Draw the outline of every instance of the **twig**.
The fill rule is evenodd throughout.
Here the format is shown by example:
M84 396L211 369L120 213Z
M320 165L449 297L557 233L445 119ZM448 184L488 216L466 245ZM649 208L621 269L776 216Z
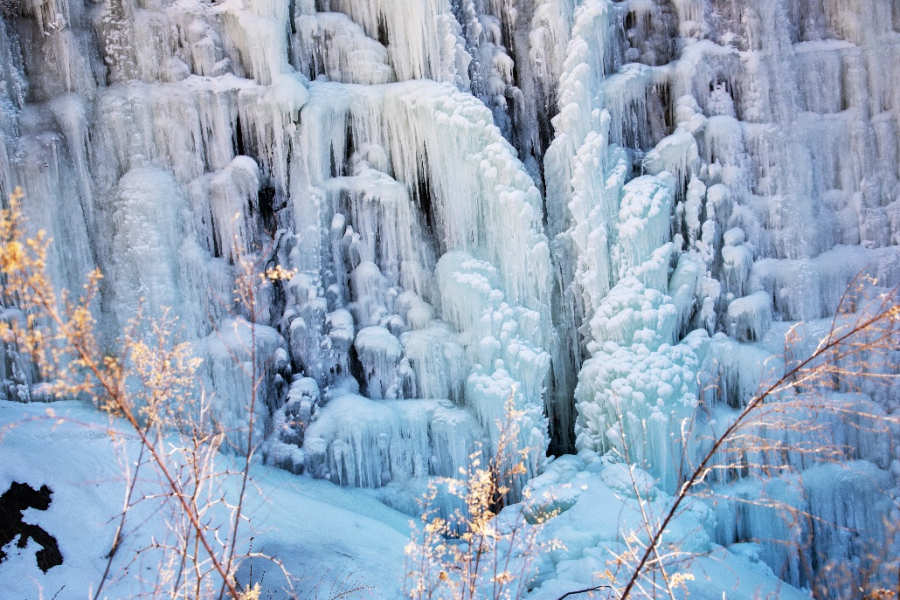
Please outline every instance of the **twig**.
M883 309L870 318L859 321L847 332L837 338L823 339L812 355L792 368L760 394L751 399L737 418L714 443L690 477L677 492L675 501L651 539L640 560L634 569L619 599L624 600L629 596L669 524L677 513L679 507L687 497L690 489L703 481L712 469L710 464L718 451L744 424L749 416L772 394L797 385L794 378L817 360L861 332L869 330L879 322L896 318L900 312L900 306L888 303L887 298L896 296L900 288L893 288L882 305ZM819 367L813 366L813 372Z
M581 594L588 593L602 589L611 589L611 585L601 585L597 586L580 590L568 592L556 599L559 600L563 600L568 597Z

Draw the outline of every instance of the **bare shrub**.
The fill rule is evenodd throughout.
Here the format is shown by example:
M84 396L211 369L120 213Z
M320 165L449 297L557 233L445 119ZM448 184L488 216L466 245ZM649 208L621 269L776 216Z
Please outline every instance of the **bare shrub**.
M624 550L612 554L607 572L598 574L605 584L566 594L559 599L582 594L622 600L631 597L676 597L676 591L693 578L688 569L696 556L685 553L676 541L665 537L670 525L693 501L733 502L767 510L773 520L784 519L784 531L795 532L795 539L759 540L764 543L792 545L811 552L813 537L827 535L841 526L800 506L763 493L754 497L723 496L717 487L740 481L757 481L764 492L767 486L793 486L800 494L805 489L796 469L822 465L841 466L855 458L856 448L851 442L830 439L835 423L856 431L856 436L891 436L900 431L898 419L841 396L854 391L889 396L898 377L897 354L900 344L900 289L879 290L875 282L859 274L847 290L830 325L817 341L803 331L804 323L793 326L786 335L782 371L761 383L756 393L742 404L729 422L718 424L701 407L695 418L707 416L707 428L697 422L684 423L683 430L697 437L700 445L699 460L692 461L686 450L680 459L684 467L679 486L664 509L655 515L631 476L642 519L642 530L623 533ZM811 557L818 566L803 564L805 580L817 598L896 598L891 582L900 590L900 569L896 559L896 529L888 520L881 531L843 531L847 534L861 536L860 553L853 564L825 556ZM621 459L630 464L627 439ZM900 515L900 508L894 499L893 515ZM888 494L872 480L873 489Z
M260 377L251 341L248 450L240 470L223 469L217 462L228 433L218 421L209 396L197 392L196 379L201 360L193 356L189 343L178 340L179 323L166 308L159 317L146 316L141 307L126 327L115 354L105 352L97 337L92 310L103 274L98 271L90 273L81 296L73 299L67 291L57 294L47 274L47 255L50 242L43 230L28 238L21 206L22 192L17 189L10 197L9 208L0 212L0 272L3 282L0 301L4 307L15 307L16 317L0 322L0 341L26 359L20 369L36 364L43 394L49 397L87 397L99 408L122 420L139 441L139 454L132 468L130 459L125 458L126 493L104 572L92 597L98 600L113 574L113 559L122 559L124 570L137 561L152 561L156 566L146 584L149 597L248 600L259 597L259 585L240 586L234 578L241 560L264 555L240 550L241 524L248 519L243 505L251 481L250 468L254 450L253 421ZM130 556L120 557L127 518L138 503L155 503L165 519L165 535ZM245 303L252 315L257 283L252 277L253 265L242 264L235 300ZM139 480L159 481L159 488L151 493L139 489ZM276 268L260 276L275 281L285 274ZM237 493L228 493L227 486L237 477ZM277 569L282 567L278 561L267 557Z
M527 471L526 464L532 448L519 449L520 426L524 413L514 407L514 390L506 400L502 419L496 423L499 433L497 445L492 457L485 461L482 448L478 447L470 454L468 467L460 471L461 478L432 481L423 500L422 525L406 548L406 597L413 600L518 600L527 593L536 557L559 547L558 541L540 540L541 525L556 514L538 510L526 488L519 503L506 507L509 494L520 485L519 480ZM455 502L462 506L452 510L449 516L441 516L447 510L440 507Z

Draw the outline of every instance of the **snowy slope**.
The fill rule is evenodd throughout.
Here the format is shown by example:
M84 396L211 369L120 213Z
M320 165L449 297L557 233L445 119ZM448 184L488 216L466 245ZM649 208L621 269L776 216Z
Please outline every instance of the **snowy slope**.
M45 405L1 402L2 442L0 446L0 486L5 491L14 480L36 488L47 484L53 491L51 507L45 512L28 509L24 520L39 525L56 538L65 562L43 574L34 560L35 542L22 550L12 549L10 558L0 566L0 574L6 598L49 598L62 589L57 598L84 598L95 589L105 568L125 494L124 466L136 459L138 446L133 435L88 406L75 402L54 403L54 417L47 416ZM343 489L324 481L294 477L279 469L257 465L252 472L256 486L250 489L245 513L252 520L238 547L246 549L253 536L253 550L277 556L297 579L301 597L321 582L322 594L349 575L357 582L373 587L361 597L391 599L399 597L402 584L403 550L409 535L409 518L389 509L363 491ZM129 566L134 551L149 546L153 539L166 540L166 516L152 500L138 504L126 523L126 537L113 563L112 582L105 587L104 598L123 598L149 591L159 566L151 553ZM274 592L282 592L278 568L257 560L254 570L256 582L265 573L264 583ZM161 492L153 478L145 478L138 488L139 495ZM223 477L222 493L233 495L239 487L238 477ZM233 466L234 461L223 456L216 466L223 470ZM246 567L239 573L239 579L247 575Z

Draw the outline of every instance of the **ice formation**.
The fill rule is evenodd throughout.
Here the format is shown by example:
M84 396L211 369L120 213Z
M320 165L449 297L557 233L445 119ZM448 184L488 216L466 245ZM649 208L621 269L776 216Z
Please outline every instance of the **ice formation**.
M711 432L721 431L764 380L780 370L790 323L807 320L807 346L820 339L848 284L863 271L884 288L900 283L900 74L900 7L886 0L277 0L102 0L37 0L2 4L0 18L0 194L22 185L29 219L54 239L48 268L58 288L80 289L86 273L98 266L106 275L98 308L104 343L110 348L139 307L156 316L167 305L204 363L201 379L221 417L235 433L246 427L254 388L255 433L270 464L347 485L383 488L396 507L413 505L398 489L418 490L428 477L456 476L474 449L493 453L507 398L522 412L520 442L536 487L588 478L591 491L565 506L559 522L577 521L575 511L617 502L616 468L634 464L661 500L674 492ZM697 550L720 544L794 586L809 586L827 560L857 560L861 543L833 531L876 529L900 476L899 431L865 437L859 424L834 422L829 430L845 451L841 466L789 458L783 481L737 475L709 481L724 501L696 512ZM598 548L618 535L614 530L585 541L559 524L570 551L543 566L544 595L603 567ZM11 347L4 347L0 370L6 399L38 398L37 375ZM861 387L828 397L866 414L898 415L898 390ZM740 503L761 494L760 485L781 502L837 525L837 530L784 526L773 509ZM247 264L255 287L253 307L235 304L234 287L245 285ZM579 453L547 465L546 450ZM761 538L777 540L757 553L748 542ZM798 553L785 550L804 536L813 541ZM244 452L247 436L234 433L231 446ZM22 318L13 307L0 307L0 318ZM258 277L278 265L288 278ZM780 457L749 457L773 467Z

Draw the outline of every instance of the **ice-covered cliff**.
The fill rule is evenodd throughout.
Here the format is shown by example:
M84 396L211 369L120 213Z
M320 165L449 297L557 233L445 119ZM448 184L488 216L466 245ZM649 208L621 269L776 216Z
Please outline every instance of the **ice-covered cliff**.
M404 507L429 475L456 476L478 441L490 451L504 403L511 393L523 414L522 441L531 477L543 472L546 452L580 454L554 463L538 484L561 485L612 460L633 462L651 475L661 493L672 493L702 442L684 423L712 428L729 421L782 351L790 323L809 320L812 340L855 275L864 270L886 288L900 282L900 8L898 0L455 0L14 0L0 3L0 193L22 186L30 222L54 238L49 268L59 288L79 289L86 273L98 266L106 275L98 310L109 348L142 301L150 313L171 306L203 361L203 386L216 394L219 415L237 429L247 422L249 380L242 366L256 359L263 374L257 422L270 464L347 485L380 488L385 501ZM856 466L834 474L814 460L784 459L799 482L777 497L800 511L837 523L837 531L878 529L900 475L897 431L872 438L859 423L835 422L831 431ZM855 561L866 541L805 526L773 525L772 508L741 503L762 480L739 476L717 480L723 500L701 519L705 537L696 550L773 537L757 558L792 586L807 586L827 559ZM232 291L244 262L260 273L276 265L296 273L287 280L267 281L251 311L235 306ZM5 397L29 402L38 382L10 348L0 367ZM900 399L897 389L863 387L845 401L871 415L897 414ZM566 569L615 539L598 533L553 559L559 577L579 578Z

